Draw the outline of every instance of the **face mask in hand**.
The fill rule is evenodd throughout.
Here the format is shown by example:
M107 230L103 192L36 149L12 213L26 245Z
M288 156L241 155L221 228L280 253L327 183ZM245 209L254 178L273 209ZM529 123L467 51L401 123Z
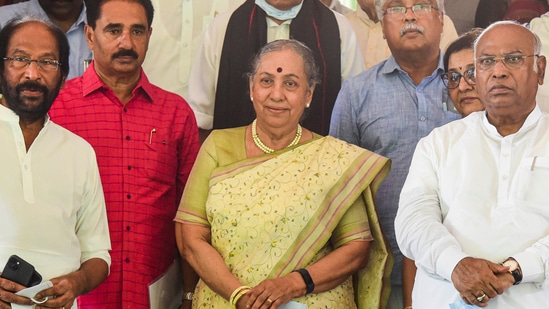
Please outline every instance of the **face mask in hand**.
M450 307L450 309L474 309L479 308L478 306L474 305L467 304L461 299L449 305Z

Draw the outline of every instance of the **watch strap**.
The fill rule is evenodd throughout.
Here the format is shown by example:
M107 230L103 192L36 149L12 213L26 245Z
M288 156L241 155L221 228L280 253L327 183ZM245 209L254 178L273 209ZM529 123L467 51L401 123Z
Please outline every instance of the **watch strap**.
M299 269L292 271L294 272L298 272L302 277L306 285L306 294L311 294L315 287L315 285L309 273L306 269L302 268L303 269Z

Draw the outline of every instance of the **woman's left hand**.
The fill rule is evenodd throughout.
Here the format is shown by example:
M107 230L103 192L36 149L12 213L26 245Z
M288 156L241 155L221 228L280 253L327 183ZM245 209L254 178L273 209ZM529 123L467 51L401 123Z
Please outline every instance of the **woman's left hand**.
M277 278L265 280L247 292L246 296L248 296L247 308L254 309L264 309L268 308L275 309L282 305L287 303L294 298L300 296L298 292L302 289L299 280L303 281L298 273L292 273L285 276ZM305 285L302 281L303 287L303 295L305 292Z

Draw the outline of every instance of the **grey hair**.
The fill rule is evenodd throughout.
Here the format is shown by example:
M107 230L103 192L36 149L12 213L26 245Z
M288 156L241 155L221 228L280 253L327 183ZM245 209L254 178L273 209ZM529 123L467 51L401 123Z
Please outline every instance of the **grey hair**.
M250 71L246 74L249 80L251 81L257 72L260 63L264 56L270 52L286 50L291 50L293 51L302 58L304 65L304 71L306 75L308 87L310 88L320 83L320 74L313 53L309 47L299 41L292 39L286 39L284 40L276 40L267 44L260 49L253 59L251 63Z
M0 31L0 59L7 56L8 43L15 32L21 27L30 23L38 23L44 25L53 36L55 37L60 59L59 60L61 64L60 71L63 78L67 76L69 71L69 59L70 47L64 31L47 19L41 16L31 14L29 15L17 15L8 21ZM0 61L0 74L4 73L5 66L3 61Z
M498 21L493 23L486 28L477 38L474 42L473 49L475 59L476 59L477 49L478 43L485 33L494 28L499 26L512 25L523 27L529 31L532 35L533 47L533 51L534 55L540 55L541 49L541 41L538 35L533 32L528 28L521 24L516 21L510 20L506 20L502 21ZM537 61L534 61L533 68L534 72L538 72ZM475 63L476 66L476 60ZM475 72L476 75L476 69Z
M375 4L376 13L378 17L379 20L382 20L384 16L384 8L383 8L386 2L390 0L375 0L374 4ZM444 7L444 0L436 0L438 10L443 13L445 12ZM433 0L429 0L431 1Z

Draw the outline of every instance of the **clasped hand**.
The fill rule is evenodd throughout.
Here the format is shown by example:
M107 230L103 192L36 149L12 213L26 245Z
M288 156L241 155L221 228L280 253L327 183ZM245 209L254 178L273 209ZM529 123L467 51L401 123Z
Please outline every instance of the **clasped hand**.
M453 270L451 278L456 289L465 303L475 305L481 307L486 307L490 299L492 299L501 294L506 290L513 285L514 280L509 271L508 267L483 259L468 257L461 260Z
M237 309L275 309L282 305L286 304L294 298L303 295L299 295L300 288L298 280L302 280L298 273L292 273L282 277L271 279L266 279L250 290L243 296L237 304Z

